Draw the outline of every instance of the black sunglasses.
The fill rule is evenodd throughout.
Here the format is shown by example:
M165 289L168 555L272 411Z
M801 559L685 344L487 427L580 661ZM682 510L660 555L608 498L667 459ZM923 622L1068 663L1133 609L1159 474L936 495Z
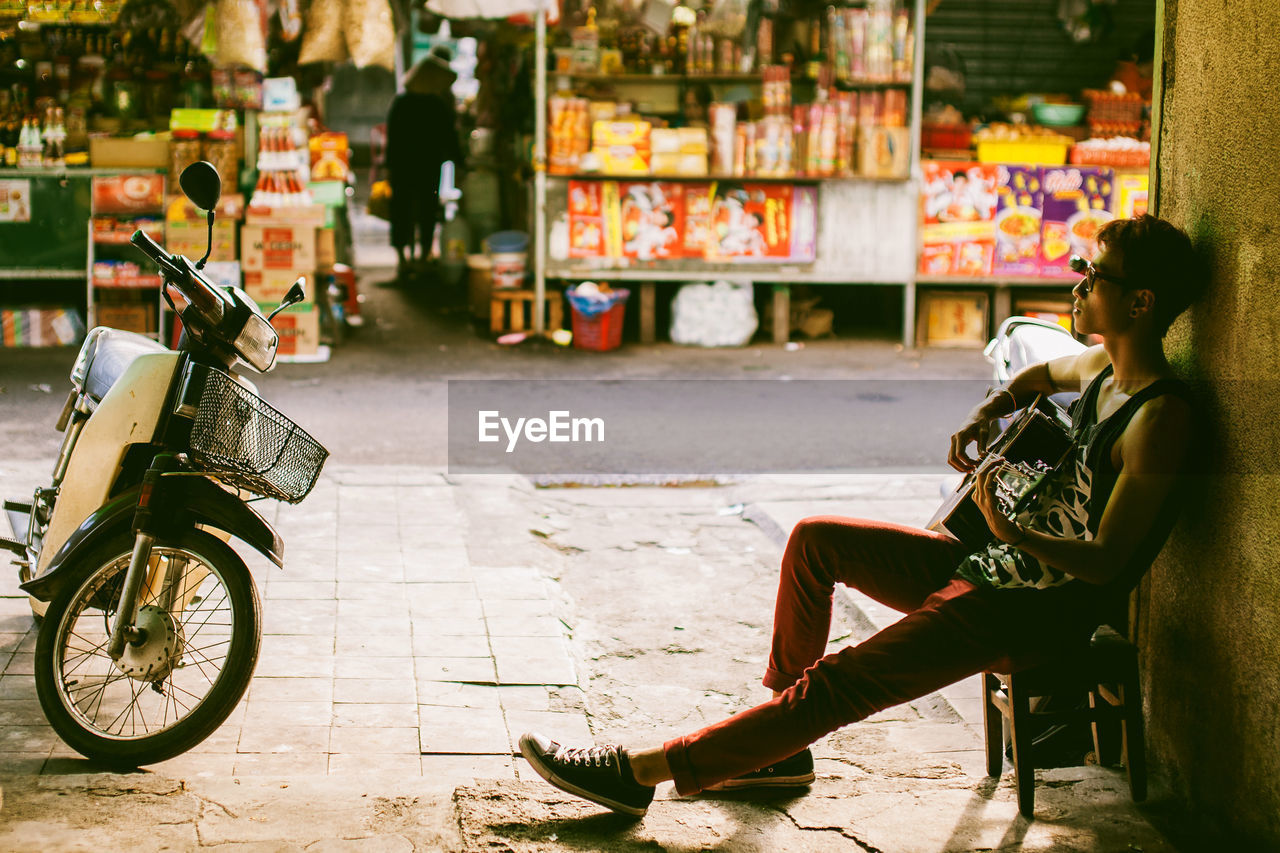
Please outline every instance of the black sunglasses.
M1104 279L1123 286L1127 283L1126 279L1112 275L1100 272L1091 261L1074 254L1069 260L1069 266L1072 271L1083 275L1085 283L1085 293L1092 292L1097 279Z

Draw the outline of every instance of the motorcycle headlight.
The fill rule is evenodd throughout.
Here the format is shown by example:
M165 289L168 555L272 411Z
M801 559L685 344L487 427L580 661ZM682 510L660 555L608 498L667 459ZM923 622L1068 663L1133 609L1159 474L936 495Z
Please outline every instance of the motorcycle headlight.
M70 381L78 391L83 391L85 378L93 355L96 349L99 337L105 332L105 328L100 326L94 328L88 333L75 361L70 376Z
M278 336L266 319L255 313L251 313L246 320L245 324L234 342L235 351L252 367L261 372L269 371L273 365L278 345Z

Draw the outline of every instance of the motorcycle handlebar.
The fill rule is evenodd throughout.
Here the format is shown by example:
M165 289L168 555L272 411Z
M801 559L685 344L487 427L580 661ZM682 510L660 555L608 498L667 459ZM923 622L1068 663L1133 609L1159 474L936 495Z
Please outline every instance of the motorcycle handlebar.
M158 265L162 271L167 282L177 288L188 302L196 307L215 325L220 322L227 306L227 301L224 297L197 275L192 272L186 262L179 263L176 256L171 256L143 230L139 229L132 234L131 242Z

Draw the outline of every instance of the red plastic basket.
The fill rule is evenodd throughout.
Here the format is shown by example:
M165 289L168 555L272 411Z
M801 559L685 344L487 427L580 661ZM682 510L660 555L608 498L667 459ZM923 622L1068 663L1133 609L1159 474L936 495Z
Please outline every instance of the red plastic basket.
M619 300L606 311L594 317L587 317L575 309L570 310L573 336L573 344L575 348L598 351L609 351L621 345L625 305L625 300Z

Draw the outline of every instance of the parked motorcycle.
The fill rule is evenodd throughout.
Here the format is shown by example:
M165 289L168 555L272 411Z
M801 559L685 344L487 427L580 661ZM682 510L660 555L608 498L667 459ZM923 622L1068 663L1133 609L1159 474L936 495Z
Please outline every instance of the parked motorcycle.
M4 502L15 537L0 544L15 553L22 587L42 616L35 653L35 678L40 703L51 725L66 743L85 756L116 767L131 767L166 760L199 744L222 724L247 689L260 651L260 600L250 570L226 541L234 535L282 567L283 542L248 502L258 496L298 503L312 490L329 452L303 430L260 398L251 382L234 371L240 363L264 374L274 367L278 338L269 321L281 310L306 298L301 278L268 318L239 288L217 288L200 273L204 263L169 254L139 229L131 242L158 266L165 280L164 296L182 322L183 332L176 351L138 334L100 327L90 331L71 370L72 389L57 426L65 434L49 486L37 489L31 501ZM210 238L221 182L214 167L202 161L186 168L179 181L185 194L209 216Z
M995 336L984 349L984 355L993 366L993 387L1002 387L1016 374L1027 366L1078 353L1086 348L1071 332L1059 324L1024 316L1012 316L1002 322ZM1050 396L1049 400L1065 410L1073 399L1079 395L1075 392L1063 392ZM1006 422L1001 424L1002 429L1007 426Z

